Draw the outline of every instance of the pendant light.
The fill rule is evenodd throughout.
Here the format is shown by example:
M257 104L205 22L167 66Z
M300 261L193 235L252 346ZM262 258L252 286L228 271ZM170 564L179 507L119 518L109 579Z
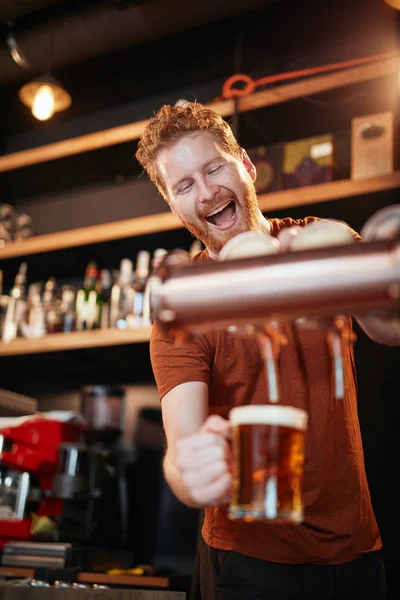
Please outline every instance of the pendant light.
M26 106L30 108L34 117L42 121L50 119L54 113L67 109L71 104L71 97L62 85L50 73L26 83L19 91L19 98Z

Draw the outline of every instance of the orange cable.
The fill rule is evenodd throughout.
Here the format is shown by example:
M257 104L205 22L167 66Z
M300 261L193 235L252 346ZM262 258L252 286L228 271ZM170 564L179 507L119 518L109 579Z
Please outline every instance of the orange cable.
M253 93L257 87L270 83L296 78L308 76L313 74L341 69L385 59L400 55L400 51L392 51L371 56L335 63L288 72L268 76L255 80L245 74L235 74L231 76L224 82L223 86L222 95L215 99L214 102L235 97L242 97ZM239 82L244 82L245 86L241 89L233 88L233 85Z

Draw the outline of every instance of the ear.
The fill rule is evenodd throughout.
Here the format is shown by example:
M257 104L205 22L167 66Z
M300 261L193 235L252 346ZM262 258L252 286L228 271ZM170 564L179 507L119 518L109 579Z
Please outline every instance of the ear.
M256 179L257 175L256 168L247 153L243 148L240 149L241 155L241 159L243 163L253 182L254 183Z

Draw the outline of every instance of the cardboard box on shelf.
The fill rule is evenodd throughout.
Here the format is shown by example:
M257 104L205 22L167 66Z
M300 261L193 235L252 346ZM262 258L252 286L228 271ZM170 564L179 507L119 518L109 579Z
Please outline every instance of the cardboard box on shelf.
M394 167L394 117L393 112L389 111L352 118L351 150L351 179L360 179L393 173Z
M284 188L288 189L312 185L332 181L334 177L334 138L332 134L318 136L292 141L285 143L283 151L283 180Z

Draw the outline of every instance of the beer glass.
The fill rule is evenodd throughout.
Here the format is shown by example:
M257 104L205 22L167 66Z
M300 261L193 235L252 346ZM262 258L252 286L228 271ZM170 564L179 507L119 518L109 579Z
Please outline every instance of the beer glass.
M233 489L232 498L228 511L229 518L247 521L262 520L274 523L300 523L303 519L302 485L304 460L305 438L308 417L306 411L291 406L273 405L247 405L234 408L230 411L230 420L232 424L232 459Z

